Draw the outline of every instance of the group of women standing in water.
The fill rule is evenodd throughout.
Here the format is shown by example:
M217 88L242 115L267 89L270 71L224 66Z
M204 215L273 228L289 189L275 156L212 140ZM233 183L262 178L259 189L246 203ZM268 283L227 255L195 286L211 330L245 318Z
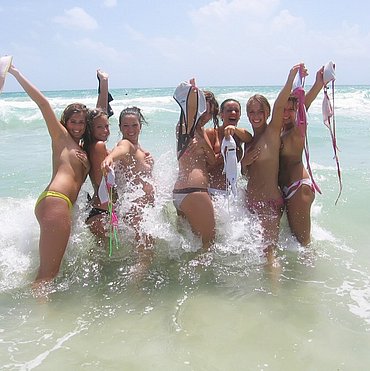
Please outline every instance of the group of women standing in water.
M305 139L295 126L297 102L292 94L293 82L298 72L303 76L308 74L303 64L297 64L290 69L286 83L279 94L272 109L264 96L256 94L249 99L246 106L247 115L252 127L253 135L246 130L237 127L241 114L241 105L237 100L227 99L220 106L212 92L204 91L206 107L184 152L178 159L178 174L173 191L173 201L178 214L187 219L194 233L201 238L204 250L211 249L215 238L215 218L213 196L225 194L226 184L221 144L225 137L233 136L236 143L236 156L241 165L241 172L247 179L245 194L245 207L259 218L263 232L263 249L270 263L274 262L275 247L278 239L280 219L285 206L292 233L303 246L310 243L310 210L314 197L314 189L302 161ZM39 242L40 264L35 284L52 280L58 273L70 236L72 219L71 211L82 185L89 173L94 192L91 201L91 209L86 221L91 231L102 245L106 245L108 236L109 210L108 204L100 202L98 190L103 177L113 169L126 182L117 185L116 203L130 187L141 190L131 200L129 207L124 216L125 220L134 230L140 264L147 269L153 254L153 238L142 231L141 224L143 220L143 207L154 204L155 193L152 177L154 162L151 154L139 145L140 132L145 119L140 109L136 107L124 108L119 117L119 127L123 137L111 151L105 146L109 135L108 108L108 74L99 70L100 91L96 108L91 110L81 104L71 104L64 111L59 121L46 97L21 74L12 64L8 72L13 75L28 95L39 107L46 123L52 142L52 179L37 201L35 211L40 227L40 238ZM322 68L316 73L316 81L306 96L305 104L307 109L323 87ZM191 79L191 94L197 94L196 82ZM213 128L203 128L212 119Z
M293 83L298 72L303 78L308 74L304 64L297 64L290 71L286 82L275 102L269 124L267 123L271 110L268 100L258 93L249 99L246 106L247 115L253 130L253 135L245 129L237 127L241 114L241 105L237 100L227 99L220 105L219 114L223 125L203 130L204 121L209 119L209 113L217 111L218 103L207 103L207 110L201 118L197 134L191 143L190 150L193 155L187 155L187 159L180 159L179 179L183 179L183 163L187 161L186 171L189 175L186 181L181 182L181 189L193 189L183 201L189 203L193 199L193 205L198 205L199 211L181 209L187 217L194 231L202 237L205 249L211 244L214 237L214 214L211 197L226 194L226 179L223 173L224 162L221 150L221 143L225 137L234 136L236 144L236 155L241 164L241 172L247 179L247 186L245 192L245 207L258 217L262 227L263 247L269 263L274 263L275 246L278 240L280 221L285 205L291 232L303 246L309 245L311 232L310 219L310 211L315 192L310 178L302 162L305 138L296 126L297 100L292 93ZM323 67L316 73L316 80L306 97L305 104L307 109L323 87ZM191 170L198 170L200 182L194 185L194 177ZM287 195L283 191L288 187L294 188L293 192ZM199 198L207 199L208 207L200 203ZM203 191L208 183L208 192ZM203 214L207 214L207 218L203 219ZM195 160L195 155L202 159ZM212 148L212 156L208 153ZM201 160L206 164L201 166ZM201 142L198 138L205 138ZM244 152L242 147L244 142Z
M153 164L153 159L150 154L142 149L139 143L139 136L144 118L139 107L128 107L121 112L119 120L122 139L111 152L105 147L109 134L108 109L108 75L98 69L97 73L101 84L97 107L91 111L83 104L75 103L68 106L63 112L60 121L56 116L48 100L15 66L11 65L8 70L16 79L24 90L39 107L47 126L52 142L52 179L36 202L35 213L40 226L39 250L40 260L39 268L35 281L36 288L51 280L58 274L71 232L72 216L72 209L80 190L89 174L94 192L91 201L91 210L86 221L91 231L102 245L106 245L109 217L108 204L100 202L98 191L102 178L116 161L115 171L121 170L125 179L140 188L144 194L132 201L126 219L136 232L137 248L141 264L147 266L151 258L152 238L141 233L140 223L142 218L141 211L142 206L154 202L154 188L150 181ZM117 187L119 196L120 187Z

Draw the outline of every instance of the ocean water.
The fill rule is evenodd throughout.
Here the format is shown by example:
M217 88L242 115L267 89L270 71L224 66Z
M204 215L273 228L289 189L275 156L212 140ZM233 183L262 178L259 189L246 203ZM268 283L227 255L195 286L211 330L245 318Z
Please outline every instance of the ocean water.
M217 216L217 241L213 252L197 256L199 241L193 237L187 224L178 222L171 200L171 190L176 176L175 127L179 110L172 97L173 88L112 90L114 115L111 119L110 149L120 139L117 118L122 108L132 105L141 107L148 122L142 129L141 143L155 158L154 173L158 195L155 208L147 211L145 227L155 238L155 260L147 275L140 281L132 280L132 244L129 235L120 234L122 245L111 257L96 246L84 223L86 193L92 190L88 180L83 186L74 211L74 227L59 276L49 288L47 300L36 300L30 289L38 267L38 225L33 213L35 201L50 179L51 170L50 139L37 106L24 93L3 93L0 97L0 281L0 370L48 370L52 369L97 370L361 370L370 367L370 248L368 232L370 217L369 205L370 191L370 86L336 86L335 107L339 152L343 181L343 193L337 204L338 180L329 131L322 122L321 110L322 94L312 105L308 116L311 163L315 177L324 193L316 196L312 211L312 246L303 251L290 235L286 219L282 219L278 253L281 263L281 274L275 275L265 269L259 250L260 229L258 223L235 201L216 200L215 204ZM220 102L226 98L237 98L242 104L244 112L239 126L250 129L245 112L245 101L254 93L263 93L273 103L279 87L205 87L212 90ZM78 101L94 108L96 100L96 90L45 92L59 116L67 104Z

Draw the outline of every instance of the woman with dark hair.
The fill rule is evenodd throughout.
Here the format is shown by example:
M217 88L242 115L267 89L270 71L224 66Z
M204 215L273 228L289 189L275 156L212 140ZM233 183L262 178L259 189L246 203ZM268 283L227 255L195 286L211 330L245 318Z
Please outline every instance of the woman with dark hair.
M228 137L234 134L234 130L231 128L236 128L239 122L241 114L241 106L238 100L232 99L226 99L221 104L219 113L222 121L222 125L212 128L206 129L206 134L210 142L216 157L216 160L214 164L208 166L208 170L210 181L210 186L209 190L211 195L227 194L226 179L224 172L223 174L224 162L221 150L222 142L225 136ZM234 139L236 143L236 152L238 161L242 159L243 151L241 146L242 138L246 136L245 140L251 140L252 136L244 129L239 129L239 132L243 131L244 135L239 136L235 135ZM236 131L235 134L240 134Z
M152 255L152 250L153 244L152 237L145 233L142 228L143 216L143 209L148 205L154 205L154 198L155 194L153 184L152 173L154 162L150 153L142 148L139 142L139 138L142 126L146 121L141 111L138 107L127 107L120 113L119 120L119 126L122 134L122 138L111 152L106 157L101 164L101 169L104 175L108 173L113 166L116 174L118 199L118 203L122 199L123 193L131 193L132 197L129 210L125 214L125 219L134 230L136 235L136 241L138 242L137 251L139 259L140 270L145 269L150 262ZM122 180L123 184L119 184Z
M281 141L279 175L279 184L282 191L285 203L288 222L292 233L297 239L302 246L307 246L311 240L311 207L315 197L315 185L303 163L302 158L307 133L302 133L301 128L297 126L296 120L298 105L298 97L291 95L284 110L283 125L283 129L281 135ZM323 73L324 66L317 71L315 82L305 96L305 108L308 109L323 87L324 86Z
M85 105L76 103L70 105L64 110L60 122L46 97L33 85L12 65L9 70L32 100L38 105L45 121L51 138L52 146L52 177L50 182L36 202L35 213L40 226L40 236L39 243L40 263L38 272L35 282L37 284L52 280L58 274L61 262L67 246L71 230L71 212L81 187L89 171L90 166L85 152L80 145L86 129L87 109Z

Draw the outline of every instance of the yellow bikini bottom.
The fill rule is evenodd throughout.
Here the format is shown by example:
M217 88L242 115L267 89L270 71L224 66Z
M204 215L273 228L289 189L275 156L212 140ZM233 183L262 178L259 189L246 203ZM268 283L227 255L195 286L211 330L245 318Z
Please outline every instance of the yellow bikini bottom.
M45 198L48 197L55 197L60 198L66 201L68 205L70 210L73 208L73 205L69 198L65 195L59 192L53 191L48 190L41 193L36 202L35 208L36 207L37 207L40 202Z

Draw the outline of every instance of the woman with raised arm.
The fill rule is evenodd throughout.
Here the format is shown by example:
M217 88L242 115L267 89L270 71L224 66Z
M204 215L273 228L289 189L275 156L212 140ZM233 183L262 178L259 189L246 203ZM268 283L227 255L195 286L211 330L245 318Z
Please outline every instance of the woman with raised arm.
M274 104L271 121L267 125L267 120L270 115L270 106L267 100L264 96L257 94L251 97L248 101L246 106L248 118L252 126L254 134L253 139L247 147L242 162L242 173L247 176L248 180L246 192L246 200L249 211L257 215L261 223L263 231L263 246L269 263L274 263L274 255L279 233L279 225L283 210L284 203L278 183L280 136L283 123L284 108L287 103L291 92L294 79L300 68L304 69L304 64L298 64L291 69L285 85L280 92Z
M108 203L101 203L97 193L102 179L101 164L109 153L106 145L110 132L108 117L108 74L98 68L97 73L99 81L99 92L96 109L90 110L88 115L87 128L89 140L85 147L91 166L89 174L91 182L93 187L94 193L91 200L91 209L87 218L86 222L90 230L95 236L99 244L105 244L107 240L107 217L109 213L108 208Z
M35 213L40 226L40 237L39 242L40 264L35 283L39 284L51 280L58 274L61 262L67 246L71 230L71 212L81 187L89 171L89 162L85 153L79 144L84 135L86 127L87 109L85 105L77 103L72 104L66 107L59 121L46 97L23 76L21 72L12 65L9 70L32 100L38 105L45 121L51 138L52 146L52 177L50 182L36 202Z
M206 102L206 111L202 114L196 127L194 136L183 155L179 158L178 163L179 168L178 175L173 191L173 202L179 215L187 219L194 233L202 238L202 245L204 250L209 250L215 237L215 219L212 201L208 192L209 182L209 178L207 168L207 164L215 164L215 155L208 138L205 134L204 126L209 120L213 119L214 124L217 125L218 115L218 103L213 93L209 91L203 91ZM192 90L190 94L197 94L197 88L192 78ZM193 100L189 99L189 104ZM190 111L192 107L188 107Z
M305 246L309 244L311 240L311 206L315 197L315 187L303 163L302 158L304 148L307 134L300 129L296 124L296 120L298 104L298 99L293 95L291 95L285 108L283 120L283 130L281 134L280 167L279 165L279 184L282 191L285 203L288 222L292 233L301 245ZM319 93L324 85L323 76L323 66L316 74L316 79L314 84L305 96L305 106L307 110Z

